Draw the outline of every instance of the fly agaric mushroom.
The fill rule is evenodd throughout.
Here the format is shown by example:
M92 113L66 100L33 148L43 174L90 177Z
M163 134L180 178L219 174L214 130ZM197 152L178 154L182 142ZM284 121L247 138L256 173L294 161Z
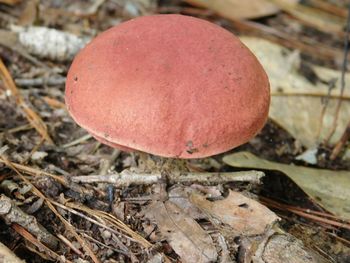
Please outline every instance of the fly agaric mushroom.
M251 138L262 128L267 118L270 99L269 82L265 71L256 58L240 40L231 33L216 25L201 19L180 15L154 15L133 19L112 28L99 35L76 56L68 73L66 87L66 103L69 111L75 121L89 132L98 140L105 144L122 149L137 150L165 157L190 158L201 158L221 153L247 142Z

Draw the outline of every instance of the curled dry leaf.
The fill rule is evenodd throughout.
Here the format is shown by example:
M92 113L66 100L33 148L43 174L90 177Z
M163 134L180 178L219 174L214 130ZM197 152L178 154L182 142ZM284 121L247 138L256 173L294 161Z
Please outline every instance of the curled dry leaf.
M334 171L323 169L318 169L292 165L283 164L269 161L260 158L248 152L239 152L224 157L223 161L227 164L236 167L243 167L259 169L274 170L280 171L287 175L291 179L309 195L312 199L330 212L344 219L350 220L350 172L348 171Z
M200 210L207 214L209 219L213 218L232 227L239 235L261 235L280 218L274 213L264 206L256 201L247 197L240 193L232 191L230 191L229 196L223 200L211 202L207 200L202 196L198 194L192 194L190 198L191 202L195 204Z
M145 216L155 221L161 233L166 239L174 250L181 258L182 262L211 262L216 261L218 255L212 239L201 227L195 220L186 214L176 205L170 201L163 202L157 202L147 207L146 210Z

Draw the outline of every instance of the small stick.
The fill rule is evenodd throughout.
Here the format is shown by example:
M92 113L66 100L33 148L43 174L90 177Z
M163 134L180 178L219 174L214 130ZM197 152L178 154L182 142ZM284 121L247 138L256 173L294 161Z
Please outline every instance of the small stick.
M333 149L330 158L331 160L335 160L339 154L341 150L348 140L349 140L350 136L350 120L342 136Z
M78 255L81 257L84 257L84 254L71 243L67 238L60 234L58 234L57 237L62 240L63 244L64 243Z
M110 249L118 253L124 253L124 252L120 250L113 247L107 245L97 240L83 232L82 231L81 235L97 244L100 246Z
M25 87L30 86L45 86L43 85L52 86L56 86L65 84L66 78L64 77L58 76L60 77L54 76L52 77L45 78L43 77L39 78L23 79L15 79L15 83L19 86Z
M0 136L7 134L10 134L18 132L30 130L34 128L34 127L29 124L25 124L23 125L22 125L0 132Z
M300 216L321 224L332 225L330 226L338 227L350 230L350 224L346 221L341 222L328 218L323 217L319 215L309 213L307 210L303 210L299 208L295 208L295 207L289 205L285 205L269 199L268 198L260 197L260 202L265 205L269 207L272 207L283 211L283 210L291 212Z
M56 252L45 246L40 240L36 238L29 232L24 228L21 226L17 224L13 224L12 227L14 230L24 238L37 247L40 251L44 251L52 258L59 262L62 260L61 256L56 253ZM64 262L71 263L73 262L71 261L67 259L66 258Z
M0 216L3 220L9 224L13 224L16 223L24 228L29 232L37 237L44 244L50 248L55 250L57 247L59 242L57 238L55 237L49 232L41 225L37 221L35 217L27 214L20 209L12 200L4 195L0 195Z
M261 178L264 176L264 173L260 171L242 171L240 172L214 173L183 173L179 175L168 175L169 182L173 184L178 183L197 183L216 184L232 182L246 182L259 183ZM71 181L78 183L108 183L113 184L117 187L123 187L131 185L145 185L158 183L164 179L161 173L147 174L142 173L138 174L129 172L125 170L121 173L106 175L97 175L79 176L75 176L71 177Z
M92 139L92 135L88 134L85 135L73 141L68 143L61 146L63 148L67 148L77 145L90 139L91 137Z
M309 2L313 7L324 11L329 13L340 17L345 18L347 17L347 12L343 8L339 7L334 4L328 3L327 1L317 0L309 0Z

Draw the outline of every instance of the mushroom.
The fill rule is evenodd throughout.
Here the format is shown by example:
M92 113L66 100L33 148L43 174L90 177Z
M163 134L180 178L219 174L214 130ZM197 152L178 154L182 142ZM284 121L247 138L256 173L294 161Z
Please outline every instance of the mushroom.
M66 104L73 119L102 143L122 149L141 151L165 157L186 158L201 158L221 153L243 144L256 135L266 122L270 101L269 80L263 68L256 58L240 40L228 31L207 21L192 17L180 15L154 15L136 18L120 24L100 34L76 56L68 73L66 85Z

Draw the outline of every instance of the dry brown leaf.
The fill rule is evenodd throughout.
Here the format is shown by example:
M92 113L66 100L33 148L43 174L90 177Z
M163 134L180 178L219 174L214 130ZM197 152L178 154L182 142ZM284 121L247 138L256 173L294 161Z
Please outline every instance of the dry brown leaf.
M217 260L217 253L212 239L200 226L195 220L183 212L180 208L170 201L163 202L157 202L147 207L145 215L156 222L161 233L167 240L176 253L180 256L182 262L212 262Z
M228 19L247 19L263 17L277 13L279 10L277 6L266 0L248 0L244 1L238 0L186 0L184 1L196 6L203 7L212 10L216 13Z
M209 215L209 219L214 218L225 224L231 226L238 234L245 235L259 235L264 233L275 221L279 219L274 213L260 203L237 192L230 191L229 196L223 200L212 202L205 199L205 197L198 194L192 194L190 198L191 202L195 204L198 208L208 215Z
M300 57L297 51L292 52L283 47L263 39L247 37L241 37L241 39L257 57L267 72L270 81L272 98L269 116L305 146L309 148L313 148L320 142L326 139L333 126L333 122L338 101L341 92L340 81L341 72L326 68L313 65L309 65L321 80L313 84L298 72L300 61ZM345 99L342 104L336 129L334 134L330 141L331 145L338 141L346 127L350 116L350 90L346 88L343 97ZM324 99L327 97L329 86L323 82L330 82L335 79L338 79L334 89L332 89L331 96L322 121L322 110L324 106ZM350 74L346 73L345 79L346 83L350 83Z
M253 256L253 263L291 263L331 263L321 256L305 246L303 244L301 241L290 235L282 234L276 234L271 237L261 251L263 253Z
M194 205L188 198L192 193L197 192L199 192L197 190L190 187L183 186L181 185L177 185L168 192L169 200L175 204L180 208L182 209L182 211L194 219L199 220L197 219L202 219L206 218L205 214Z

